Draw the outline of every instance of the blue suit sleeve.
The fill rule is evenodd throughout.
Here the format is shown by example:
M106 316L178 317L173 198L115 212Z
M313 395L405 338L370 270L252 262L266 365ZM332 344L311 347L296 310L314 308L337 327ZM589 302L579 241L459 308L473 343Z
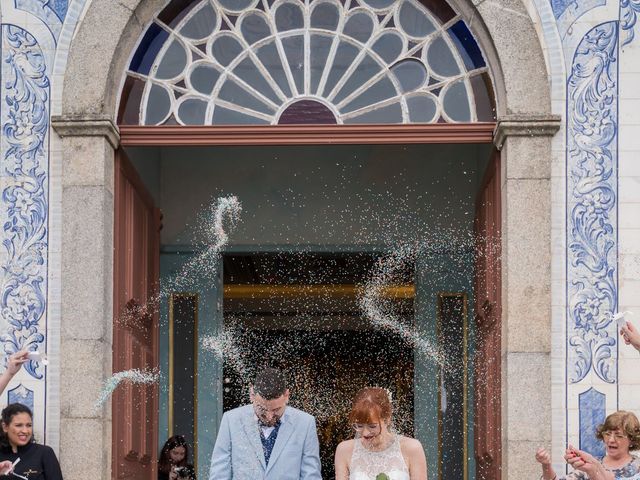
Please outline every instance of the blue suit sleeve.
M230 428L228 416L225 412L222 418L212 455L209 476L209 480L232 480L233 473L232 470L232 450Z
M315 418L312 417L308 423L307 432L305 438L301 468L300 477L301 480L322 480L321 471L321 466L319 454L319 443L317 434Z

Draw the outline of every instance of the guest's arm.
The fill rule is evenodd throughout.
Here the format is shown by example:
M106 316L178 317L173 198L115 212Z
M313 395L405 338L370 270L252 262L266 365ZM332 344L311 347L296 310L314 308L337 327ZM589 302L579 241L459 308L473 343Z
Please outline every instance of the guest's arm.
M232 480L233 475L232 468L232 451L231 436L228 415L225 413L222 418L212 455L209 476L209 480Z
M576 470L586 473L590 480L615 480L615 475L611 472L606 470L602 464L594 457L586 452L575 449L570 446L567 450L565 456L566 461Z
M24 363L28 361L27 354L28 356L28 351L23 350L15 353L10 356L8 362L7 367L4 371L0 376L0 394L2 394L9 383L12 379L18 372Z
M0 462L0 475L3 476L8 475L12 470L12 462L8 460Z
M300 479L303 480L322 480L321 471L321 466L319 454L319 445L316 426L315 418L310 418L312 419L308 422L308 426L303 447L301 466Z
M541 464L542 470L542 480L553 480L557 478L557 476L551 464L551 457L549 453L543 448L539 448L536 453L535 457L537 461Z
M624 340L627 345L632 345L636 350L640 351L640 332L636 328L630 321L626 321L626 325L621 328L620 333Z

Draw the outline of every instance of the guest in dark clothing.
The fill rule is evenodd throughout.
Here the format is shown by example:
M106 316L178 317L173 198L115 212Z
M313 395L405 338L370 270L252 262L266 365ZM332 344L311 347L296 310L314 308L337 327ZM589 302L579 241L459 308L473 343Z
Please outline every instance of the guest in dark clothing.
M183 435L176 435L169 438L165 443L161 451L158 463L158 480L178 480L182 479L191 480L196 480L194 467L188 463L189 446Z
M13 463L19 458L19 462L15 466L13 473L7 476L3 475L0 478L25 478L29 480L62 480L63 478L59 463L53 450L48 446L35 443L33 438L32 419L32 411L26 406L19 403L13 403L4 408L1 413L2 425L2 432L0 436L0 462L9 461Z

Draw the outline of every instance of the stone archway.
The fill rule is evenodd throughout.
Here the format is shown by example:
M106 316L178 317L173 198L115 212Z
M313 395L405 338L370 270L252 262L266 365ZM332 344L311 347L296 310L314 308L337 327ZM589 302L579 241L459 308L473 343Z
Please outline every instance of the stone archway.
M475 7L471 2L459 0L455 3L485 50L493 72L497 98L498 122L494 141L502 151L502 185L503 207L502 224L503 306L502 357L502 470L507 478L532 475L530 459L534 444L550 442L550 361L549 354L551 254L550 249L551 216L550 173L551 137L558 128L558 119L550 115L550 94L542 48L526 8L521 3L506 9L495 2L484 2ZM113 185L114 151L119 141L115 115L121 76L136 41L150 20L166 3L159 0L129 0L126 5L96 0L89 5L72 44L64 82L61 117L55 118L52 124L63 140L65 160L62 201L63 229L62 256L75 258L75 262L67 264L62 274L62 289L68 288L70 279L85 276L87 271L97 272L88 281L90 288L110 299L113 286ZM101 411L88 419L61 412L62 463L70 477L109 478L111 438L111 415ZM105 300L96 312L102 326L102 335L94 344L101 358L111 358L112 312L110 302ZM91 431L92 450L78 457L71 445L76 429ZM77 232L86 230L89 225L99 239L80 255L76 255L81 245ZM83 321L74 314L73 305L63 305L62 332ZM62 385L66 375L72 375L77 359L73 351L62 353ZM96 383L111 375L111 365L93 373ZM530 404L541 405L540 412L523 411ZM62 402L71 392L61 391ZM530 371L539 371L540 377L531 377Z

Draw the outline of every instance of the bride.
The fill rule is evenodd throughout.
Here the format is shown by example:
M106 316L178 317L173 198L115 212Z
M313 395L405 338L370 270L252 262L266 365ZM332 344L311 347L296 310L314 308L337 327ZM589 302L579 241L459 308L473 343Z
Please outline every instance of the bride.
M335 462L336 480L427 480L427 466L424 451L421 444L418 440L402 436L389 430L392 416L392 407L389 395L385 389L374 387L361 389L354 400L349 419L355 432L355 438L341 442L336 449Z

